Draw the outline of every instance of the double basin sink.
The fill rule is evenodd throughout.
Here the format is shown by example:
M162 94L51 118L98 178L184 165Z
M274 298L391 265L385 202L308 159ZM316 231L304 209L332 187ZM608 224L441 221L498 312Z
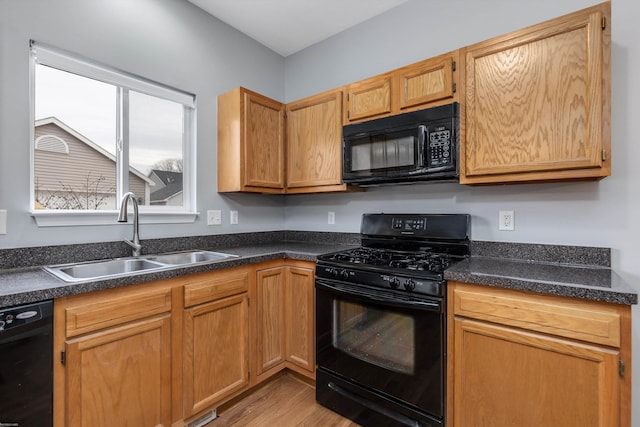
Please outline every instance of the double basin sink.
M46 271L67 282L75 282L106 279L181 267L211 263L237 257L237 255L211 251L196 250L192 251L177 252L128 258L121 258L42 267Z

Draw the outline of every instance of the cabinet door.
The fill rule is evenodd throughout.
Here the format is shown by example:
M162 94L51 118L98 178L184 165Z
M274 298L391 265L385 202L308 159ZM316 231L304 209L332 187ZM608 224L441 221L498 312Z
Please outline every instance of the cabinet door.
M285 361L285 312L284 308L285 300L285 270L282 266L258 271L256 284L257 312L257 377Z
M378 76L352 84L347 87L347 97L346 118L345 123L357 121L367 118L386 115L391 112L391 75L386 75Z
M133 322L128 324L67 341L66 379L67 401L66 411L67 417L66 425L70 427L130 426L151 427L163 426L167 427L171 425L171 362L170 317L169 314Z
M610 175L609 145L610 85L609 57L610 29L603 30L603 17L609 14L610 4L608 3L468 47L466 55L466 138L462 145L464 165L461 169L461 183L509 182L596 178Z
M287 360L297 366L311 372L315 372L315 303L314 270L300 267L287 267L286 287L286 325L287 329L286 350Z
M262 187L284 189L284 105L269 98L247 91L244 95L244 150L242 154L244 158L244 180L246 186Z
M619 415L618 352L604 347L595 346L461 318L456 318L455 323L455 349L453 395L454 408L453 425L461 427L488 426L496 427L527 426L549 426L613 427L619 425Z
M289 104L287 104L287 193L296 188L317 191L314 187L333 185L341 185L342 163L342 91L336 90Z
M422 106L426 108L426 104L445 99L452 98L454 94L454 85L453 80L454 62L453 55L448 55L427 60L417 64L400 69L393 74L398 81L399 89L397 92L399 107L402 111L414 107Z
M249 325L248 296L243 294L196 306L185 311L184 322L184 384L185 418L211 407L216 403L248 386L249 380Z

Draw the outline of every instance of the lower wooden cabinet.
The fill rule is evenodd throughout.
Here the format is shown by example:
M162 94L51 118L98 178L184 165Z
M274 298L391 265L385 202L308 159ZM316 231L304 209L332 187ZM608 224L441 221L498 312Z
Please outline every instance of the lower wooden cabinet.
M249 384L249 360L250 356L249 337L249 289L250 277L248 268L235 268L196 275L184 286L185 298L185 308L183 322L183 373L184 417L188 418L200 412L213 407L221 401L245 389Z
M314 263L286 260L281 260L257 266L256 274L256 322L257 354L256 373L257 381L262 381L286 367L311 378L315 378L315 318Z
M278 368L285 360L285 312L284 308L285 300L285 283L286 277L285 273L286 267L279 266L273 267L259 268L256 272L256 336L257 340L256 351L256 375L259 379L272 368Z
M286 360L290 363L289 368L308 375L315 372L315 271L312 263L311 267L288 266L286 270L285 303L285 325L286 335L285 348Z
M179 427L239 395L260 381L288 367L311 378L315 377L314 348L314 262L279 260L237 267L61 298L54 302L54 350L59 355L54 365L54 427L92 426Z
M70 427L129 425L170 427L172 422L172 357L171 322L172 293L169 287L156 284L151 284L136 289L104 291L59 299L55 301L55 338L54 347L60 356L54 365L54 425Z
M609 427L630 425L630 410L624 402L630 402L630 372L622 373L621 364L630 365L630 315L628 306L576 300L569 298L541 295L453 282L449 282L449 360L448 425L464 427L483 426L588 426Z

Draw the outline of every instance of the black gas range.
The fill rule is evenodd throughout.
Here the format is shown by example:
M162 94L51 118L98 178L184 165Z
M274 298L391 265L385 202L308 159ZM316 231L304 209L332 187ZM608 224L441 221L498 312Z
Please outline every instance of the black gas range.
M315 275L319 277L403 292L437 296L444 296L444 270L469 256L470 230L470 216L465 214L364 214L361 227L362 246L319 256Z
M470 236L470 216L465 214L364 214L361 227L361 246L320 256L316 266L316 401L364 426L387 427L415 426L420 427L445 427L446 367L446 282L443 275L445 269L469 256Z

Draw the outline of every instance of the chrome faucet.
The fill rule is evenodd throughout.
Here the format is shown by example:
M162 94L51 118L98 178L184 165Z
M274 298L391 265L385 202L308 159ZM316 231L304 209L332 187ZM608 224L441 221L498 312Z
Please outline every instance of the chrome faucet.
M125 240L123 241L133 248L132 256L140 256L142 247L139 238L139 215L137 198L133 192L128 192L124 194L120 203L120 210L118 218L118 222L128 222L128 215L127 208L129 198L132 202L134 210L133 235L133 240Z

